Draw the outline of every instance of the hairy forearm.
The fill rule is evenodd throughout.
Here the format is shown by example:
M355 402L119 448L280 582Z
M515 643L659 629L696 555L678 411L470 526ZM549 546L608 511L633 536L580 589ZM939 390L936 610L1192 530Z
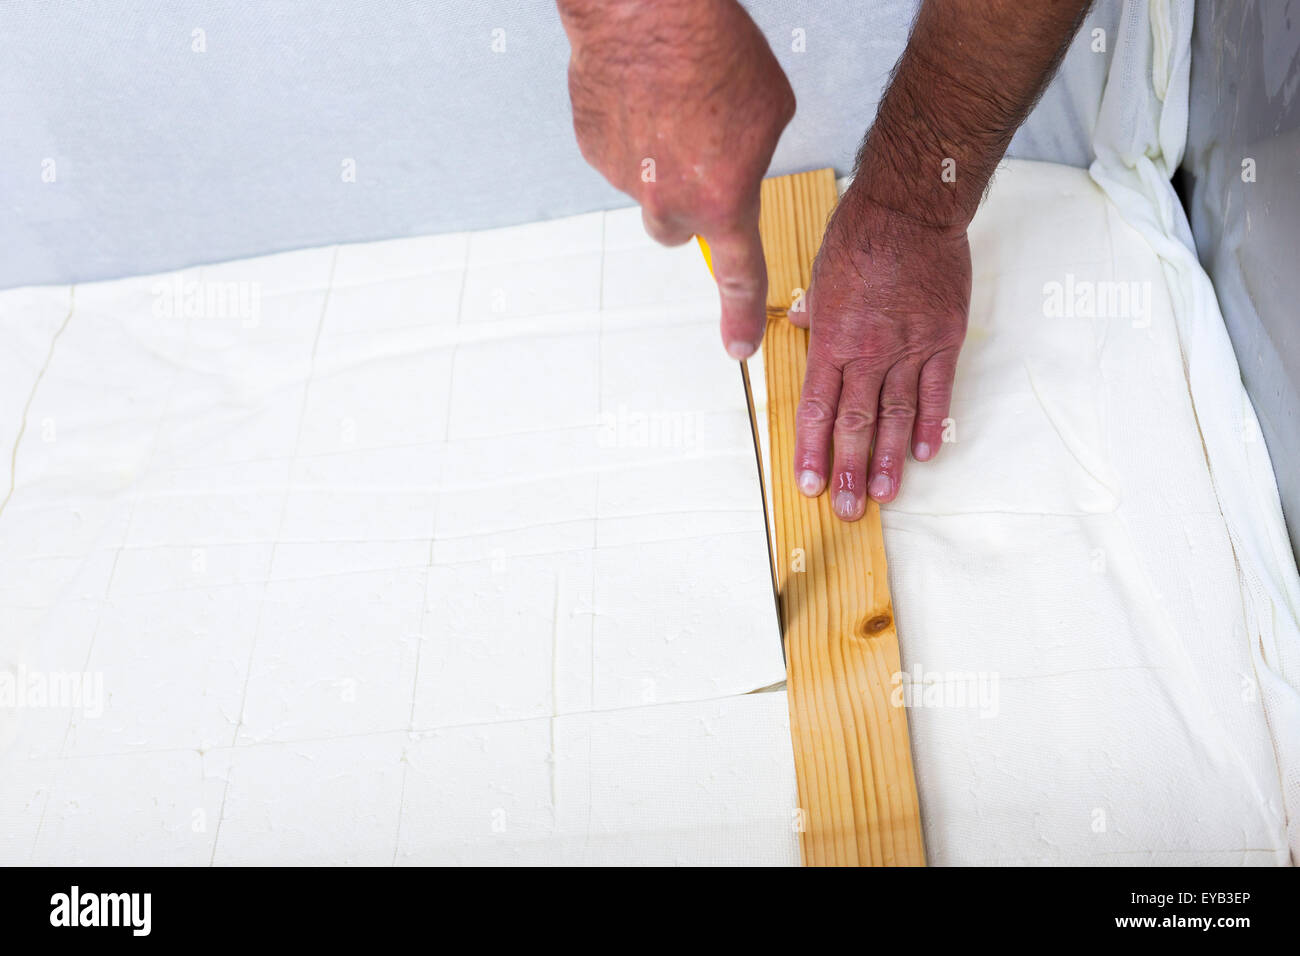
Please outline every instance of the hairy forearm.
M686 88L688 102L705 100L709 90L690 87L701 70L714 69L743 77L754 69L768 52L765 43L737 0L556 0L562 23L571 44L572 58L580 67L591 61L607 65L617 75L625 101L639 82L660 90L662 102L683 105L668 91ZM635 106L650 108L651 102Z
M1092 0L924 0L910 40L859 154L854 189L858 195L929 224L963 229L974 215L984 189L1014 135L1054 73Z
M646 0L557 0L557 4L564 28L572 34L590 31L619 18L644 3ZM690 6L691 0L670 0L663 5L667 8L686 6Z
M707 29L716 18L717 10L722 5L736 6L736 0L556 0L561 20L572 45L598 43L604 38L624 29L634 29L643 49L673 44L686 39L689 32Z

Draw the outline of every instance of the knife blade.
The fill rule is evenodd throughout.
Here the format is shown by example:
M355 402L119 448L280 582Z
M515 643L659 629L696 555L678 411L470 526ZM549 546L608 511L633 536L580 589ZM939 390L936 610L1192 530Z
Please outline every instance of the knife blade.
M779 636L784 647L784 628L778 572L774 552L772 522L766 488L765 471L752 385L746 360L738 361L747 408L758 478L772 592ZM697 241L711 274L712 270L711 252L705 239L701 236L696 236Z

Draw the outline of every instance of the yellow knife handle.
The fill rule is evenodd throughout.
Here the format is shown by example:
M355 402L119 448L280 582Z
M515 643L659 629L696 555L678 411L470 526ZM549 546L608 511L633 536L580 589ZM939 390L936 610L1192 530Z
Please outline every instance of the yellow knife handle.
M707 265L710 271L711 275L713 274L712 265L711 251L709 246L705 239L701 236L695 236Z

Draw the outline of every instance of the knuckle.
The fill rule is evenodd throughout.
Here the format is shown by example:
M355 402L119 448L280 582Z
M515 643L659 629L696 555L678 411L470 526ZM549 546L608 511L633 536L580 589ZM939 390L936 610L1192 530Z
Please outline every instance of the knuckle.
M703 183L692 198L692 209L704 221L716 227L728 229L734 226L743 208L742 193L734 187L731 176L720 180L715 178Z
M797 111L797 98L788 80L784 85L778 105L782 128L792 120Z
M850 410L841 412L835 423L835 430L836 434L853 435L863 433L873 428L875 424L875 416L861 411Z
M641 202L643 217L647 224L661 225L665 220L668 214L668 207L659 190L646 190L641 197Z
M909 341L900 349L899 364L908 369L915 375L928 361L935 351L933 338L927 336L917 340Z
M721 295L734 298L762 296L766 294L765 283L758 277L748 273L733 273L718 277L717 283Z
M921 385L919 392L919 398L922 408L934 409L947 404L949 399L949 391L946 385L937 384Z
M833 355L841 356L840 361L846 379L858 378L880 382L891 363L888 357L892 354L887 344L876 341L865 343L849 329L844 329L834 342L830 343Z
M806 426L823 426L835 421L835 410L826 399L813 395L803 397L800 402L797 413L798 420Z
M638 194L644 215L664 224L672 224L685 215L684 210L690 209L690 202L670 183L662 182L642 183L638 182Z
M900 396L882 396L880 407L880 417L885 420L904 420L913 418L916 410L914 398Z
M967 318L963 315L948 323L936 343L939 347L935 351L955 366L958 353L965 340L967 328Z

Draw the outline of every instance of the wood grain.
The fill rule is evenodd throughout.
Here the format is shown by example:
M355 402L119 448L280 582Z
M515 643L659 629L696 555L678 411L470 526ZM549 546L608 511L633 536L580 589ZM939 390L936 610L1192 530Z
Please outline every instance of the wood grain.
M798 493L792 469L796 411L806 364L808 334L784 317L798 290L808 288L812 262L837 195L833 171L828 169L765 180L762 186L761 231L769 275L768 324L763 349L771 446L774 533L788 669L788 697L802 821L801 850L805 865L925 865L922 834L905 708L893 705L900 655L890 598L879 508L871 501L862 520L846 524L833 515L827 493L810 500Z

